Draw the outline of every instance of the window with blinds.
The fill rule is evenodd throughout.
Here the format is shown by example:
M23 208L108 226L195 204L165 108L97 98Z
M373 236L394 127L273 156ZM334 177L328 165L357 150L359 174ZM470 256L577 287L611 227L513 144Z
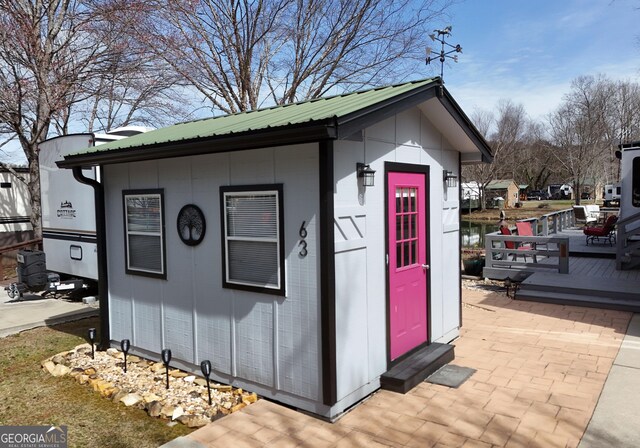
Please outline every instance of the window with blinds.
M164 241L163 190L147 190L143 191L127 191L123 192L125 219L126 269L127 273L166 278L165 268Z
M223 238L224 286L232 288L256 290L278 294L284 294L283 278L284 266L282 242L283 238L282 219L282 189L280 185L267 185L269 186L221 187L222 214L224 221Z

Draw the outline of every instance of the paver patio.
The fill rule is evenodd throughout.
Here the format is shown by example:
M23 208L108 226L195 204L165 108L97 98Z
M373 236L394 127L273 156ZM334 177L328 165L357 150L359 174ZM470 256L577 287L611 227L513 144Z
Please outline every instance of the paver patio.
M215 422L191 434L189 438L210 447L385 447L577 447L592 414L608 373L617 354L632 314L624 312L510 300L504 293L464 289L463 330L456 344L456 357L453 364L474 368L478 371L458 389L423 382L406 395L380 390L333 425L265 400Z

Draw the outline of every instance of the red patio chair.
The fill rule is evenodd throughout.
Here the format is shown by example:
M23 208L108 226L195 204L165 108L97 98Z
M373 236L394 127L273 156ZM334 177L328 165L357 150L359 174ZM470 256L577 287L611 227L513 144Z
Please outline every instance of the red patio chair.
M599 243L601 238L609 243L611 247L616 240L615 225L618 219L617 215L610 215L606 220L603 226L585 227L582 232L586 235L586 244L589 245L589 242L593 243L596 239Z
M517 235L522 236L538 236L533 233L533 227L530 221L523 221L521 222L516 222ZM539 247L537 246L546 247L546 243L536 243L532 242L531 245L533 249L537 249ZM535 261L535 256L534 259Z
M505 248L509 249L520 250L531 250L532 246L529 244L518 244L513 241L505 241ZM513 235L509 227L501 226L500 229L502 235ZM515 251L512 255L513 257L513 261L516 261L518 255L522 255L526 263L526 254L519 254Z

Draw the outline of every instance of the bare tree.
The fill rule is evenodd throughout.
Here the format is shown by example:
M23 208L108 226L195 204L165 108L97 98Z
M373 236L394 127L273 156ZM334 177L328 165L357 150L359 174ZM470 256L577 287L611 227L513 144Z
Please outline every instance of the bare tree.
M555 162L554 148L546 137L546 129L542 123L535 121L530 121L527 126L521 148L514 155L513 165L514 177L518 183L528 185L531 189L540 190L544 188L553 175L557 175L559 171Z
M612 94L611 83L602 77L582 76L577 78L572 82L571 91L565 95L563 102L549 118L550 130L553 142L559 149L555 153L557 161L564 166L571 176L573 183L576 204L580 203L581 190L587 178L599 178L607 162L607 155L610 144L607 138L607 118L610 114L612 103Z
M463 176L465 180L478 182L480 191L481 207L485 208L485 188L491 181L502 177L515 178L514 163L518 150L522 148L528 119L523 105L514 103L509 100L502 100L498 103L496 115L485 111L476 111L472 116L472 121L492 146L494 161L490 164L464 165L463 170Z
M154 48L158 56L167 61L185 81L209 101L214 109L229 113L255 109L266 101L278 104L319 97L328 92L398 80L413 72L407 68L423 67L424 40L434 20L442 17L451 0L424 0L420 2L388 0L243 0L150 0L145 2L145 20L137 28L137 38Z
M36 238L41 235L41 206L39 184L38 144L53 134L66 134L75 114L87 109L87 101L93 98L94 104L109 103L106 126L133 121L133 113L158 93L157 83L147 75L154 72L154 67L142 71L150 59L124 59L124 55L131 54L132 48L126 41L125 24L116 20L115 12L126 9L119 0L7 0L0 3L0 134L4 141L17 141L26 157L29 169L28 184L32 211L31 222ZM90 127L94 121L103 118L97 112L87 120ZM116 100L127 106L123 109L115 110ZM135 95L126 90L137 82ZM122 118L118 113L125 110L127 114ZM123 69L126 64L129 70L126 74Z
M46 139L53 117L60 111L67 107L76 83L83 82L90 70L92 64L98 63L102 55L100 46L93 44L87 37L91 16L77 1L69 0L46 1L13 0L0 3L0 124L2 133L17 140L26 156L29 168L29 188L32 210L31 222L36 236L40 236L40 220L41 210L39 188L38 143Z

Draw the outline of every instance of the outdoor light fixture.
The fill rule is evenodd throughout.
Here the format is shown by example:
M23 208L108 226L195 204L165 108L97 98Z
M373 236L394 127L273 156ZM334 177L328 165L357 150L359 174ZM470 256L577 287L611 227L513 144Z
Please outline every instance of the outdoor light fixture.
M205 360L201 362L201 370L207 382L208 398L209 405L212 405L210 386L209 380L211 372L211 363L209 360Z
M127 354L130 348L130 340L128 339L123 339L121 342L121 349L124 355L124 373L128 372L127 371Z
M451 171L445 169L444 171L443 169L443 181L447 186L448 187L456 187L457 185L457 176Z
M91 354L93 360L94 358L94 345L96 337L96 329L94 328L89 328L88 331L88 337L91 343Z
M363 179L363 186L368 187L374 186L374 175L376 171L370 168L370 165L362 163L357 163L357 177Z
M170 349L163 349L161 353L162 360L165 366L166 372L166 388L169 389L169 364L171 360L172 355Z

